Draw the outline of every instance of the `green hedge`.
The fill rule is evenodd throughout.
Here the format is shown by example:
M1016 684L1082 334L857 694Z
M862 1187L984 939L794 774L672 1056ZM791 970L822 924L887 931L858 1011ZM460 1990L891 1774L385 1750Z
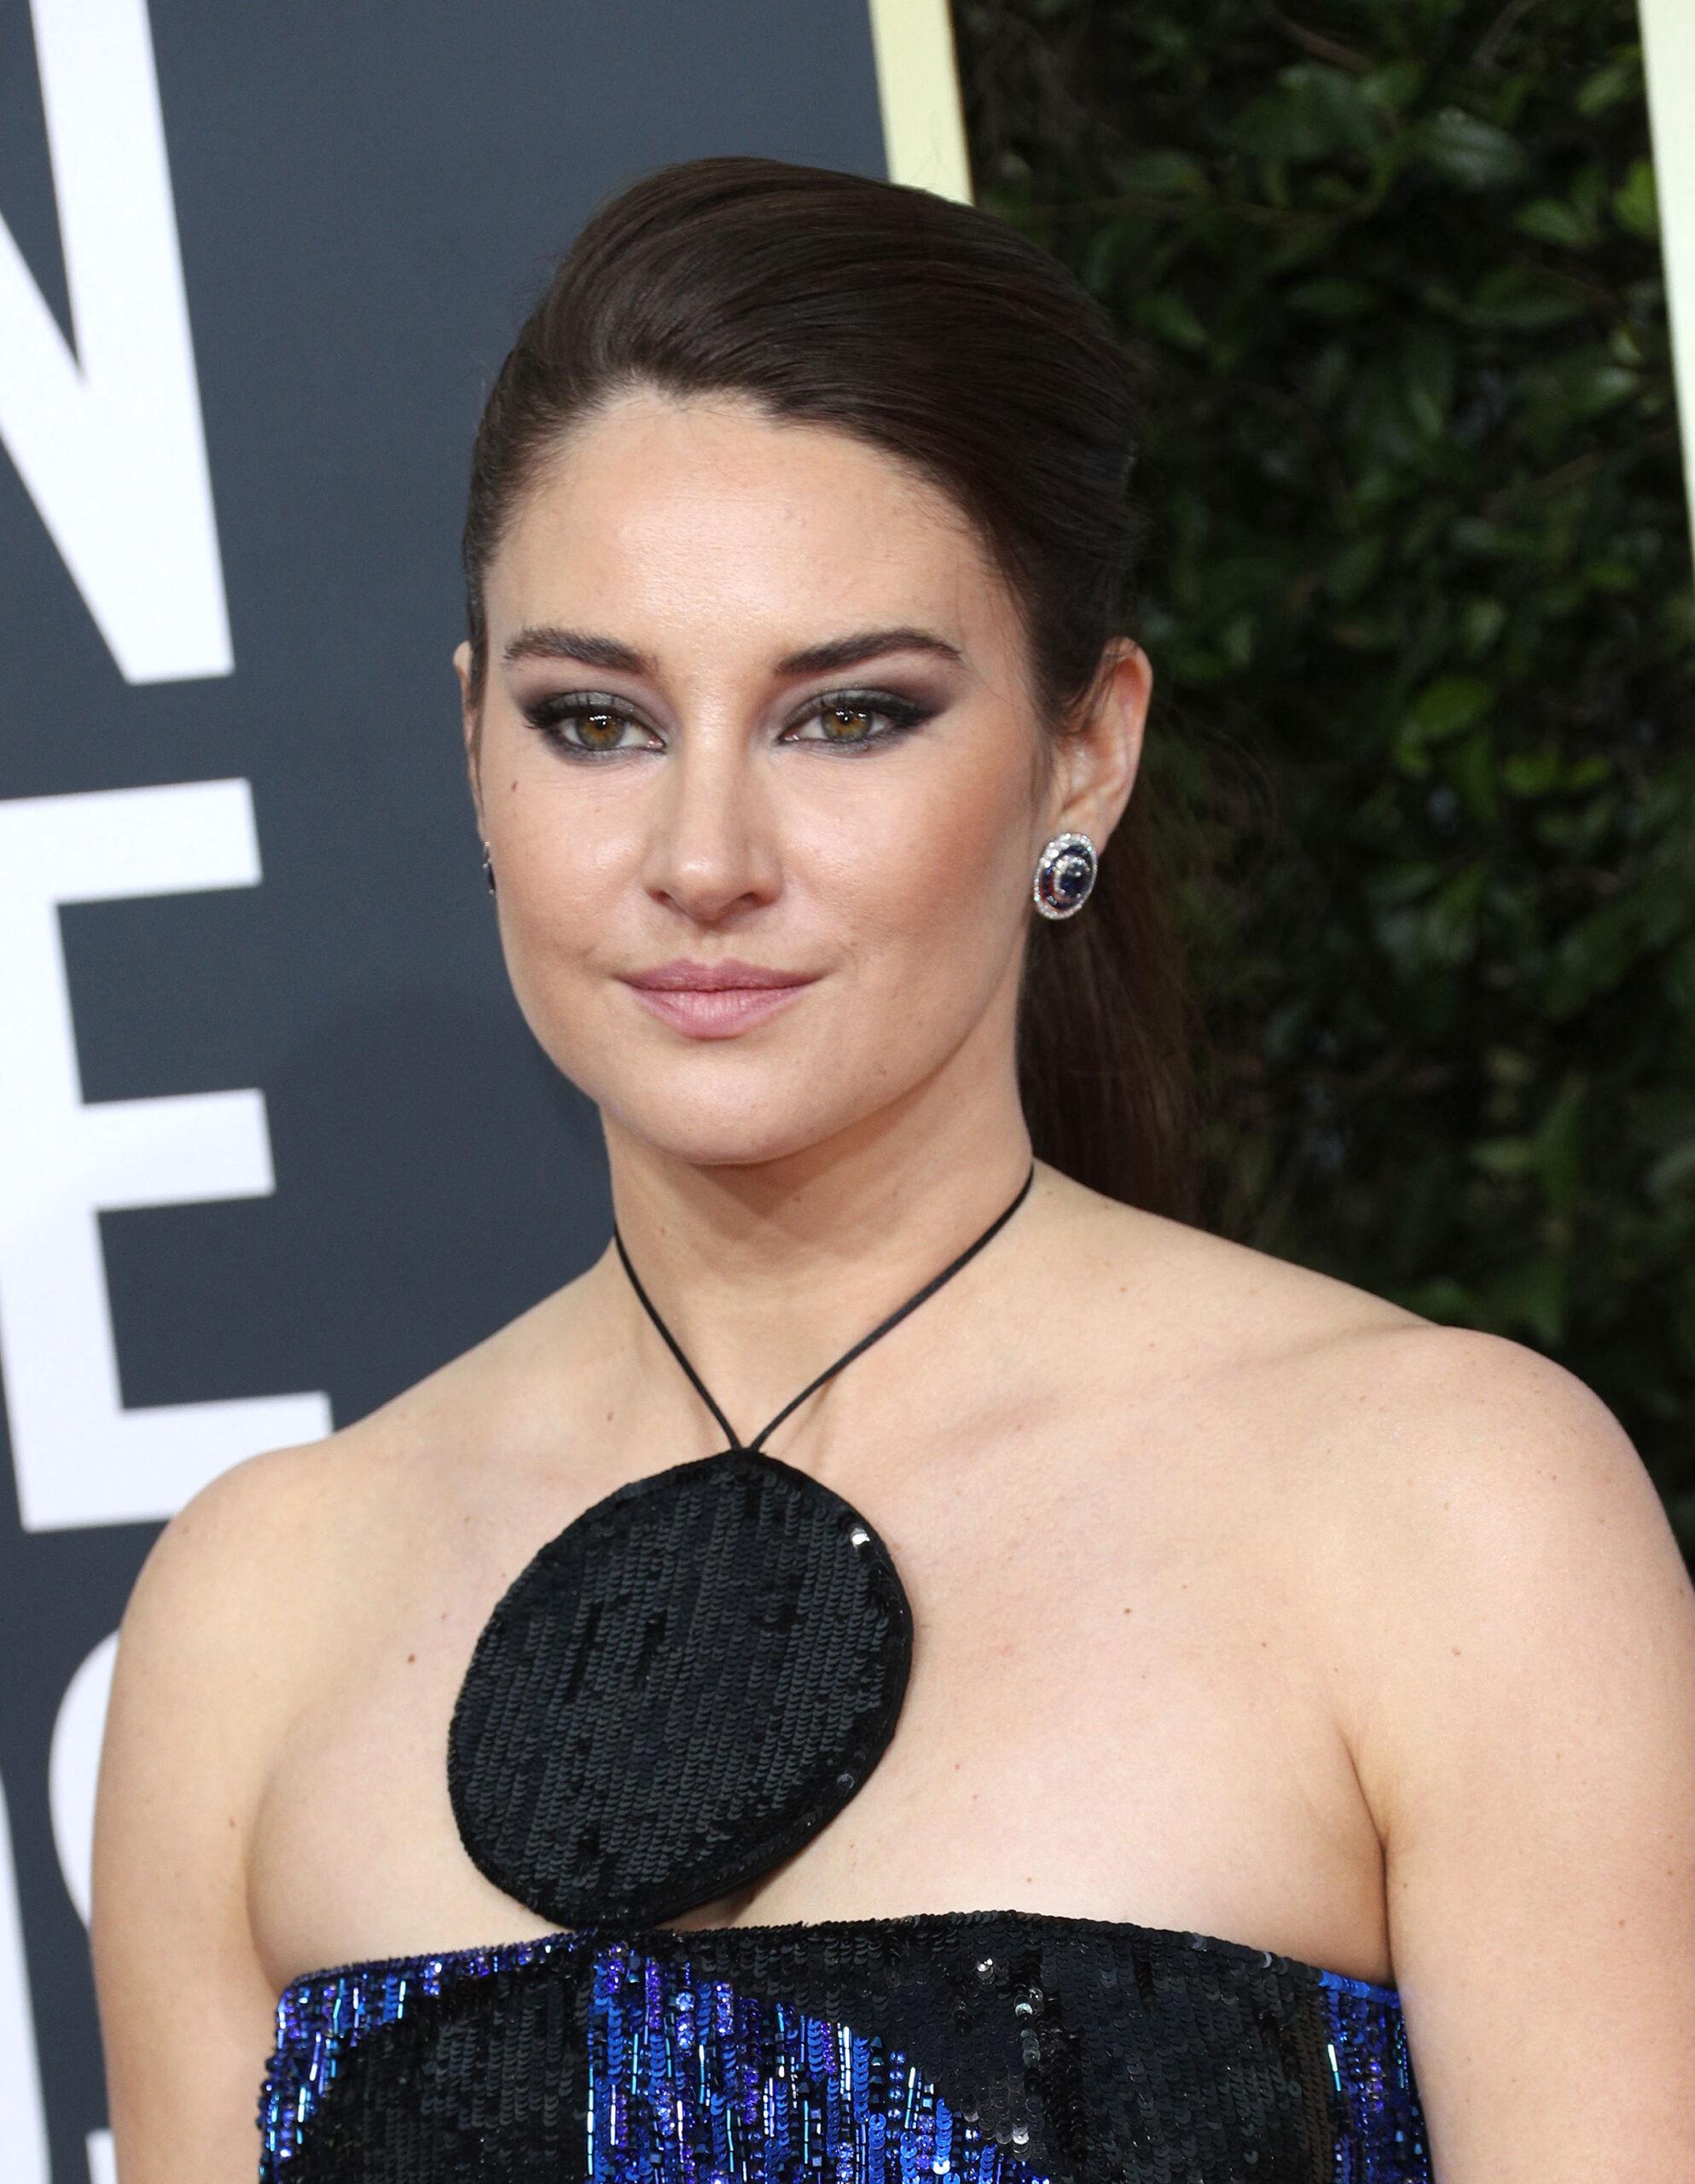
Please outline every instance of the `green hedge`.
M978 197L1076 268L1149 360L1141 489L1153 520L1139 630L1158 671L1146 790L1186 813L1195 850L1185 907L1212 1041L1209 1224L1446 1320L1494 1330L1555 1356L1610 1403L1646 1455L1687 1548L1695 1539L1695 614L1636 12L1630 0L1337 0L1281 9L1246 0L956 0L955 16Z

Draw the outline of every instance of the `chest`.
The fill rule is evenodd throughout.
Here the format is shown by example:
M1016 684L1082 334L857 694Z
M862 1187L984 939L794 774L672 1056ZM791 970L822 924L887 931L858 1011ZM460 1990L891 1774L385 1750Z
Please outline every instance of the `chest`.
M812 1920L994 1906L1069 1912L1235 1935L1329 1963L1381 1955L1373 1838L1326 1702L1324 1673L1300 1639L1300 1572L1274 1552L1248 1509L1227 1517L1204 1490L1173 1490L1174 1467L1101 1451L1065 1461L1065 1440L1020 1432L834 1482L878 1526L903 1577L914 1618L910 1681L892 1739L856 1795L802 1849L738 1894L690 1910L677 1926ZM446 1729L484 1619L530 1553L601 1489L559 1504L520 1495L499 1516L438 1499L386 1582L350 1609L345 1642L299 1712L265 1784L252 1839L249 1896L257 1940L275 1984L325 1964L539 1936L549 1924L481 1876L461 1844L447 1793Z

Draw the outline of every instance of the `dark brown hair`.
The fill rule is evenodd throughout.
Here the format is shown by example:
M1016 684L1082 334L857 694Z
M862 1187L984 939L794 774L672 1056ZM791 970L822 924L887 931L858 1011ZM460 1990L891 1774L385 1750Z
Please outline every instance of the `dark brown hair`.
M463 543L473 696L480 697L487 663L483 577L527 485L572 427L621 393L645 385L677 396L736 393L777 418L834 427L913 467L966 514L1019 606L1026 636L1031 696L1045 733L1063 734L1094 691L1107 640L1128 627L1144 518L1128 492L1136 450L1135 369L1105 312L1058 259L990 214L927 192L850 173L746 155L676 162L642 176L596 207L533 307L491 390L476 437ZM1031 912L1019 1013L1018 1069L1036 1154L1097 1191L1155 1211L1190 1218L1196 1195L1192 1011L1148 798L1139 782L1082 913L1056 923Z

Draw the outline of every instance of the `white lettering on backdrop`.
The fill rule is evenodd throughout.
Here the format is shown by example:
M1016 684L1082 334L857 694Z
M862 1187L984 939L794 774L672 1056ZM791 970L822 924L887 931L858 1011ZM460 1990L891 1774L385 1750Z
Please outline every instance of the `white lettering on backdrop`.
M3 220L0 220L0 441L3 443L122 675L135 684L227 675L233 665L220 558L146 0L32 0L32 20L75 345L73 355Z
M58 919L59 904L255 885L260 876L249 786L237 778L0 803L0 1019L9 1028L0 1061L0 1351L21 1522L30 1531L165 1519L213 1475L260 1449L320 1438L332 1430L328 1398L318 1392L124 1409L96 1217L101 1211L269 1195L274 1187L264 1095L254 1089L87 1103L81 1097L74 1032Z

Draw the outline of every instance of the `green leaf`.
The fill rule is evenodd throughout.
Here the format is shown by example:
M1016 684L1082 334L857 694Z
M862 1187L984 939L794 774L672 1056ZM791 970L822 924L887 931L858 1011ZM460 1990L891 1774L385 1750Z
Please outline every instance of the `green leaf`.
M1204 351L1210 343L1207 331L1182 298L1170 293L1152 293L1137 297L1131 312L1137 326L1174 346L1193 351Z
M1581 218L1595 224L1608 198L1607 171L1604 162L1598 159L1588 161L1573 177L1568 190L1568 201Z
M1428 744L1460 734L1483 718L1495 704L1495 688L1492 682L1475 677L1442 676L1426 686L1415 698L1406 713L1406 727L1418 743Z
M1492 738L1483 730L1477 730L1445 746L1444 774L1458 794L1469 817L1480 825L1490 825L1497 816L1495 753Z
M1442 878L1443 868L1431 859L1417 859L1395 864L1367 875L1365 885L1368 899L1382 907L1393 908L1427 895Z
M1513 216L1513 225L1535 239L1559 247L1587 250L1599 239L1599 223L1562 200L1541 197L1518 210Z
M1518 797L1570 797L1599 787L1612 772L1612 762L1604 752L1589 752L1582 758L1567 758L1557 742L1542 742L1532 752L1512 752L1501 761L1501 785Z
M1467 1148L1467 1156L1472 1164L1483 1172L1500 1179L1517 1179L1534 1173L1537 1157L1535 1141L1529 1136L1520 1136L1477 1141Z
M1609 360L1603 348L1579 351L1562 361L1546 375L1545 386L1564 415L1575 419L1585 419L1601 415L1635 392L1641 384L1639 374Z
M1322 579L1326 594L1338 605L1350 605L1370 586L1382 569L1388 543L1385 535L1373 531L1351 541L1330 560Z
M1568 1072L1554 1100L1536 1133L1537 1168L1548 1205L1556 1217L1568 1217L1576 1205L1581 1178L1582 1151L1582 1118L1588 1085L1582 1072Z
M1501 187L1520 179L1529 166L1525 153L1517 141L1506 131L1455 106L1447 106L1421 125L1417 134L1418 146L1425 161L1448 179L1466 189L1478 189Z
M1450 1276L1436 1275L1396 1290L1385 1288L1384 1292L1409 1310L1439 1324L1476 1327L1482 1315L1480 1298L1473 1290Z
M1579 88L1574 102L1579 113L1587 119L1593 117L1623 101L1640 97L1643 87L1641 45L1634 44L1622 47Z
M1550 1350L1562 1341L1566 1330L1570 1289L1570 1260L1541 1252L1500 1273L1488 1284L1486 1297L1489 1308L1501 1327L1524 1329Z
M1508 618L1505 604L1495 597L1472 597L1467 600L1460 612L1460 630L1461 647L1467 658L1474 660L1485 654L1496 642Z
M1543 996L1546 1013L1555 1022L1567 1020L1622 984L1641 953L1639 914L1634 901L1627 895L1604 904L1565 932L1553 952Z
M1502 762L1500 770L1501 782L1512 794L1528 799L1541 798L1556 793L1563 784L1564 770L1563 755L1557 744L1546 741L1536 751L1510 753Z
M1422 437L1431 442L1442 439L1448 431L1455 386L1456 361L1452 340L1441 330L1429 327L1418 328L1408 340L1405 351L1404 375L1408 409Z
M1123 191L1172 198L1207 196L1211 188L1207 171L1199 160L1187 153L1170 148L1146 152L1130 160L1117 170L1117 177Z
M1275 89L1257 97L1236 117L1228 134L1239 149L1278 160L1309 162L1350 153L1367 153L1376 145L1382 125L1378 113L1361 95L1354 77L1340 69L1315 62L1297 63L1280 72Z
M1489 870L1485 862L1480 859L1462 869L1442 888L1425 909L1422 935L1427 961L1435 965L1454 967L1469 961L1477 946L1478 917Z
M1242 613L1231 618L1218 632L1218 648L1231 667L1239 671L1249 666L1253 656L1257 624L1252 614Z
M1621 186L1612 194L1611 204L1616 218L1628 232L1651 241L1660 235L1654 171L1649 159L1639 158L1632 163Z
M1564 283L1554 281L1540 268L1526 265L1497 267L1483 276L1473 290L1469 306L1470 315L1482 323L1528 329L1541 329L1578 317L1588 307Z
M1423 87L1426 79L1425 67L1418 61L1403 59L1379 67L1355 79L1360 96L1372 105L1393 111L1402 109L1411 104Z
M1695 653L1695 590L1678 589L1663 602L1659 619L1660 627L1668 647L1675 651Z

